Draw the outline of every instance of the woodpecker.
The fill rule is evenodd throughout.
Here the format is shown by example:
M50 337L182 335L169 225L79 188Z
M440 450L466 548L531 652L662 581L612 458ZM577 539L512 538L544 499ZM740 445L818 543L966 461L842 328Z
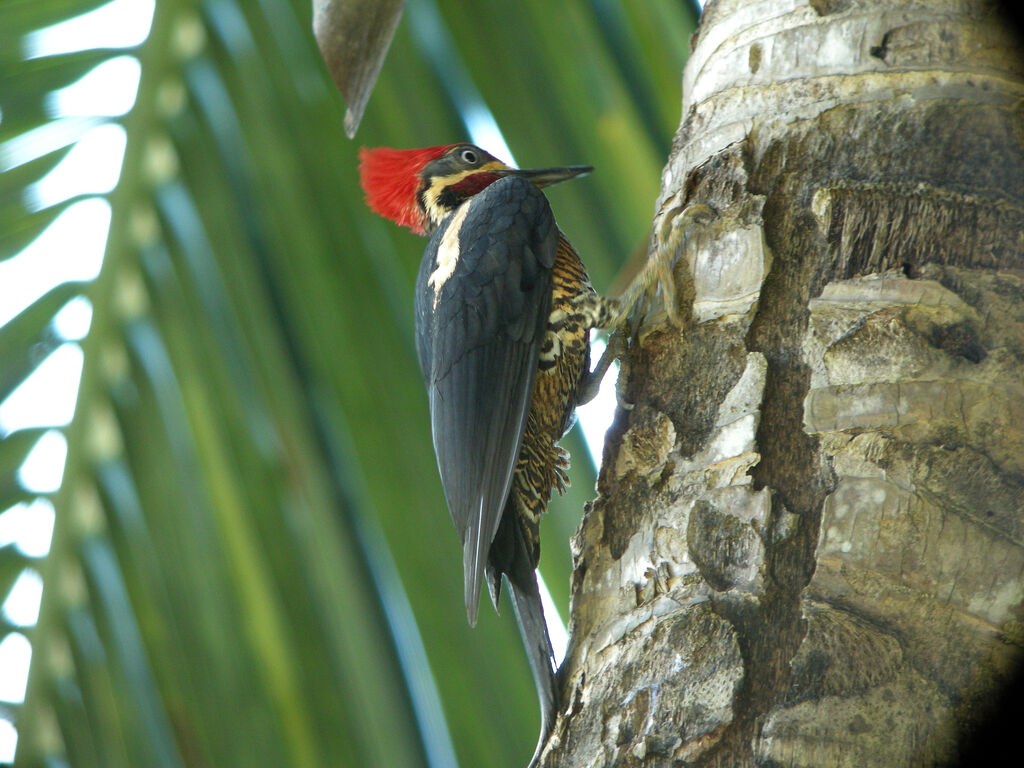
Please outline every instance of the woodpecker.
M434 446L449 512L462 541L466 609L469 623L475 626L482 583L486 583L495 610L504 575L540 699L541 733L531 765L537 761L558 710L555 664L542 609L535 572L540 555L538 523L554 491L564 492L568 484L568 454L556 444L572 424L574 408L591 397L611 358L607 356L590 375L589 329L618 327L639 295L646 292L655 277L647 269L621 300L598 296L575 249L558 227L541 188L591 172L589 165L519 171L476 146L464 143L415 150L361 149L360 178L370 208L428 239L415 287L416 345L428 397Z

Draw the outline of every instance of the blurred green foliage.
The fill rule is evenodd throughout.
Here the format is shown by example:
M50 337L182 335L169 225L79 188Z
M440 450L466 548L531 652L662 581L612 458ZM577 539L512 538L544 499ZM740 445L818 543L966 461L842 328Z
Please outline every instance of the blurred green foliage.
M41 571L46 586L39 624L28 629L0 623L0 634L25 630L35 647L27 701L8 710L19 728L19 765L126 766L508 766L526 763L536 735L536 699L510 612L483 610L476 630L465 625L460 551L439 488L412 337L412 288L424 242L367 211L356 181L357 145L425 146L469 139L465 119L477 96L491 109L517 161L525 166L589 163L598 171L550 194L560 224L584 256L598 289L607 288L629 252L645 238L679 109L681 71L695 14L679 1L410 0L355 143L342 138L343 104L325 72L310 31L310 7L304 0L158 0L149 38L133 52L143 66L137 105L120 121L128 136L121 182L109 196L113 214L102 274L93 283L60 285L0 329L0 399L5 397L60 343L50 320L73 296L86 295L94 309L78 408L66 433L69 451L50 554L40 563L11 546L0 548L0 596L26 567ZM0 143L26 136L54 121L45 96L124 50L101 50L24 60L24 35L101 5L95 0L9 0L0 13ZM18 252L75 200L36 211L24 191L65 157L73 130L61 144L0 175L0 261ZM594 483L594 468L575 432L566 441L574 456L573 490L553 503L544 524L542 570L564 617L568 609L569 540ZM18 482L17 470L42 430L25 430L0 441L0 511L36 498Z

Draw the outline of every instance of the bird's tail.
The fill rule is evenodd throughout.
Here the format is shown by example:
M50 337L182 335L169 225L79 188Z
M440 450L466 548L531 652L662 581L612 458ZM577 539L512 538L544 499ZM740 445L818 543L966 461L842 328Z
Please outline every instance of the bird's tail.
M558 709L557 689L555 676L556 665L544 615L535 572L520 560L522 567L516 568L516 573L507 574L510 597L537 691L540 707L541 722L538 742L528 768L535 766L552 729Z

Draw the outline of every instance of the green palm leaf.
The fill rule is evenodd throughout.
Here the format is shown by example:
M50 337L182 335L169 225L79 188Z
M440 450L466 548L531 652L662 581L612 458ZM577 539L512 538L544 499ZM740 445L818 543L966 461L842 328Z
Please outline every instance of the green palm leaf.
M94 309L76 415L65 431L69 449L50 554L35 565L46 583L26 702L11 709L19 732L18 764L40 765L61 757L76 766L444 766L516 765L532 750L537 716L531 681L510 614L484 611L475 631L464 623L459 550L440 492L412 339L411 294L423 242L367 211L356 182L356 149L342 134L343 107L312 40L309 4L284 0L160 0L148 39L135 52L143 72L135 109L120 120L128 137L121 181L109 197L113 217L102 272L92 284L65 284L43 295L0 329L0 401L60 342L51 320L72 297L86 294ZM666 1L641 8L607 2L515 3L410 0L360 127L359 143L416 146L467 139L464 110L478 97L492 108L509 145L523 164L592 163L595 176L551 194L559 220L586 258L597 286L605 289L631 249L644 239L679 102L679 67L694 18ZM28 32L98 6L93 0L22 0L4 8L0 141L38 139L37 157L13 163L0 179L0 266L52 222L70 201L33 211L23 191L57 165L89 119L47 146L37 132L56 125L44 96L124 51L96 50L27 60L14 53ZM574 432L574 487L547 515L542 570L564 615L570 571L567 543L593 486L595 472ZM0 510L35 498L16 473L41 432L24 429L0 441ZM0 589L5 594L31 559L9 545L0 549Z

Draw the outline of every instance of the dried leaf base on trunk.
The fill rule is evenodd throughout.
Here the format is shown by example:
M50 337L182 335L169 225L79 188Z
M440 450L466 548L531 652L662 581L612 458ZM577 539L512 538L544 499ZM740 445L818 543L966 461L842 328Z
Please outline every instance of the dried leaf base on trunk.
M685 75L683 118L662 194L713 206L721 215L682 248L676 274L688 328L651 327L625 361L619 397L635 407L619 412L605 451L598 493L575 538L571 647L562 673L566 706L542 764L549 766L699 765L858 766L930 765L954 760L959 740L981 718L1021 652L1024 587L1024 117L1020 55L987 4L956 2L719 2L710 4Z

